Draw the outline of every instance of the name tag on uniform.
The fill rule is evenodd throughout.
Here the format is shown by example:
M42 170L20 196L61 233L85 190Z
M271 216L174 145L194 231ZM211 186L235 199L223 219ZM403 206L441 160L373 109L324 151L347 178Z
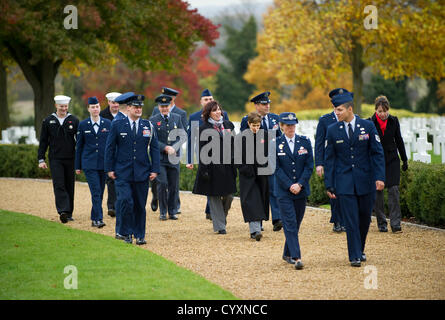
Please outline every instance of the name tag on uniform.
M150 137L150 133L151 134L150 130L146 129L147 130L143 130L143 137Z
M125 132L121 132L120 134L124 139L126 137L127 133Z
M57 122L54 120L50 120L49 122L50 124L55 123Z
M369 140L369 134L362 134L360 135L359 136L359 140Z
M278 153L278 156L283 156L287 154L285 153L281 152L283 153Z
M83 132L85 133L91 133L91 131L90 130L86 130L86 131Z
M343 140L337 140L336 143L343 143L345 141Z

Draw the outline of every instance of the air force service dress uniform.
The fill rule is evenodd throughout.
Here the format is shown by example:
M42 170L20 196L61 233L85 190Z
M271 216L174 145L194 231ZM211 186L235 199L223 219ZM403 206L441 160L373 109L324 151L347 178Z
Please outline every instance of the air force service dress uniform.
M360 261L367 260L364 254L366 238L369 228L376 191L376 180L385 181L385 163L383 151L377 131L372 121L361 119L356 114L350 124L352 132L349 132L349 124L343 121L330 125L327 130L325 154L325 185L327 190L335 194L339 201L346 228L349 260L353 266L360 266ZM352 96L349 92L332 97L332 102L336 107L352 100Z
M94 227L104 227L102 204L103 196L105 185L104 158L106 141L111 127L111 121L107 119L99 117L98 122L94 122L90 117L80 122L77 134L76 154L75 163L75 169L84 171L88 184L90 190L92 203L91 218ZM88 104L95 104L99 102L89 100Z
M49 166L52 179L55 198L55 203L57 211L60 216L60 220L64 223L72 219L72 215L74 207L75 172L74 167L76 138L75 138L79 124L79 120L68 112L64 119L59 119L55 112L43 120L41 130L38 152L38 159L39 163L44 162L46 152L49 146ZM72 98L62 95L54 96L54 100L56 104L68 104Z
M176 220L177 208L177 195L179 188L179 161L176 164L169 161L169 156L164 149L168 146L173 147L176 151L176 156L179 160L179 154L180 146L179 142L180 138L179 136L175 137L175 140L170 140L169 135L172 130L179 129L183 130L183 127L181 119L179 115L174 113L170 113L164 116L160 112L149 119L155 129L159 144L161 169L160 174L157 178L158 182L157 184L160 210L160 220L167 220L167 212L170 219ZM154 100L161 105L169 105L171 101L171 97L166 95L161 95Z
M279 231L281 228L281 216L275 192L275 174L269 176L269 184L270 206L271 210L272 222L274 225L274 231ZM260 129L269 130L275 131L275 136L278 138L282 133L279 126L280 119L278 115L273 113L269 113L265 116L264 116L261 122ZM254 103L270 103L271 101L269 98L270 92L264 92L252 98L250 101ZM247 115L242 118L240 126L240 130L241 132L249 128L248 126Z
M149 184L149 177L152 172L160 173L159 148L157 137L149 121L140 118L133 122L130 118L125 119L112 122L110 133L108 137L105 152L105 172L115 172L118 210L122 220L120 230L117 231L125 237L125 241L131 243L132 241L131 236L133 235L137 240L137 244L145 242L145 235L146 213L145 208L147 199ZM144 95L131 95L122 103L141 105L143 104Z
M276 151L275 192L277 199L283 225L285 240L283 255L283 259L290 263L293 263L298 270L303 267L301 262L297 265L296 260L301 259L301 254L298 236L299 231L306 207L307 198L310 194L309 180L312 174L313 168L313 153L310 140L306 136L295 135L290 138L283 134L276 139ZM298 121L294 113L287 112L280 114L280 122L286 124L296 124ZM302 189L297 195L290 191L290 187L297 182Z

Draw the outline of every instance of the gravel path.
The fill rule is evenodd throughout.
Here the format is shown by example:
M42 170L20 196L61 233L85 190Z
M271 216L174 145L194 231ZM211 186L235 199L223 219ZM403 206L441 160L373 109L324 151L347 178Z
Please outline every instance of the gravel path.
M359 268L350 267L347 257L346 234L333 234L328 211L311 208L307 208L300 232L300 242L305 269L298 271L281 259L284 241L283 231L273 233L270 221L266 222L263 240L259 242L250 239L248 225L243 222L239 199L234 200L228 218L227 236L213 233L211 221L205 219L204 210L206 198L184 192L181 196L182 213L177 221L159 221L158 213L153 213L149 207L151 192L147 204L147 244L141 247L149 250L199 274L233 293L241 299L445 299L445 232L404 225L402 234L379 233L374 219L368 237L366 251L368 261ZM60 224L55 208L51 181L0 178L0 209L28 213ZM105 214L104 221L107 225L101 229L92 228L89 218L91 205L88 187L85 183L76 183L74 222L67 223L69 227L100 233L109 236L114 236L114 219ZM375 281L366 287L372 274Z

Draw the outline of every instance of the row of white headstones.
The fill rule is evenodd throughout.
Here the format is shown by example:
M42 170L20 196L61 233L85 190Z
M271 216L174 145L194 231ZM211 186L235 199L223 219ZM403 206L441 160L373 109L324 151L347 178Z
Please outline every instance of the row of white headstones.
M433 150L434 155L438 155L442 154L442 163L445 163L445 117L433 117L429 118L403 118L399 119L401 132L403 138L408 159L410 159L413 152L412 160L419 161L427 163L431 163L431 156L427 151ZM26 138L24 143L38 145L38 141L34 127L30 126L24 127L19 127L15 126L2 131L2 140L0 140L0 144L17 144L22 136ZM296 130L297 134L307 136L311 141L313 147L315 143L315 136L318 120L300 120ZM234 122L236 132L239 132L240 122ZM429 133L433 138L433 143L429 143L427 139Z

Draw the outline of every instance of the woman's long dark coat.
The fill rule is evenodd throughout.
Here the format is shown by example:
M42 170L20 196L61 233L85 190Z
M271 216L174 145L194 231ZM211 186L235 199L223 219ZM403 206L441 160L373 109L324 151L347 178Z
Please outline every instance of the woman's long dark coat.
M209 163L211 164L202 164L201 154L199 158L199 164L194 186L193 191L194 194L199 194L209 196L225 196L231 194L236 193L236 169L233 164L233 147L234 139L232 133L234 133L234 126L232 122L228 121L224 121L223 124L225 130L224 135L232 135L231 142L231 159L230 164L224 164L223 161L224 152L223 147L223 137L219 134L220 144L220 160L219 164ZM199 127L199 138L205 129L216 130L210 123L206 122ZM212 141L212 137L207 141L199 141L200 153L203 147Z
M385 160L385 187L388 188L400 184L400 159L404 162L407 161L407 157L403 140L400 130L400 125L396 116L389 115L384 136L376 117L375 113L371 118L378 132L384 152ZM398 152L400 154L400 158L399 158Z
M253 146L253 164L251 161L247 162L246 159L247 152L248 154L246 139L243 137L242 146L242 164L238 165L239 175L240 194L241 206L244 219L245 222L260 221L269 219L269 176L265 175L258 175L258 168L267 166L267 163L259 165L256 152L256 151L260 144L264 151L263 155L268 156L267 130L264 133L264 139L259 139L259 145L256 143L249 145ZM253 134L254 141L256 141L256 134Z

